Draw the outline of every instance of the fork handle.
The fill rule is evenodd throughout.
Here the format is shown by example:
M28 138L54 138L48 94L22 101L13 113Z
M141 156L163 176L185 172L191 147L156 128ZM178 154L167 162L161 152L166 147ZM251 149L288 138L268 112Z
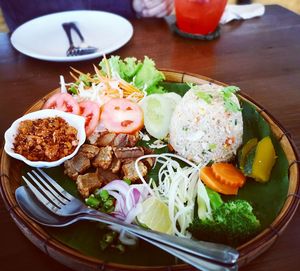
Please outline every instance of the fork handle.
M128 228L132 227L127 227L128 232L137 237L169 253L185 262L198 269L204 271L237 271L238 269L237 264L228 265L220 263L210 261L206 259L200 257L181 250L172 246L168 246L174 244L163 244L159 241L163 241L160 239L156 241L156 238L152 238L147 234L145 232L149 233L149 231L145 231L141 230L140 232ZM95 214L81 214L76 216L77 220L90 220L100 222L117 226L120 226L120 223L109 222L105 219L102 218Z
M229 266L223 265L217 263L211 262L206 260L190 254L179 250L169 246L154 241L138 234L134 234L134 235L147 242L169 253L196 268L203 271L236 271L238 270L238 266L237 264Z
M70 23L63 23L62 26L65 31L66 34L68 39L69 43L70 46L74 46L74 44L71 33L72 26L71 28Z
M179 237L148 230L147 230L135 225L126 223L120 220L110 216L89 208L86 213L77 216L82 216L88 219L99 221L108 224L124 228L128 232L151 239L180 250L197 256L218 262L222 264L235 264L238 258L239 254L235 249L225 245L207 242L193 240L185 238L179 238Z
M76 24L77 23L71 22L68 23L71 30L72 28L78 35L82 43L83 41L84 43L84 38Z
M72 29L76 32L79 37L82 43L83 41L84 43L84 38L79 29L75 23L76 22L66 22L68 23L63 23L62 25L67 34L69 41L70 42L73 44L71 32Z

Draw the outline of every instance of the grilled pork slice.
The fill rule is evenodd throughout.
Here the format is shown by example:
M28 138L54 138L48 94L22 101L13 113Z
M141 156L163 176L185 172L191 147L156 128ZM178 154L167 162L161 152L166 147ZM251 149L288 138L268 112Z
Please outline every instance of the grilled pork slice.
M112 172L113 173L118 173L120 171L121 167L121 163L122 163L120 159L117 159L114 155L114 157L111 164L110 169Z
M154 166L155 162L155 158L149 157L145 159L144 158L143 162L148 168L149 169L150 169Z
M134 147L138 141L139 139L139 134L137 133L133 134L117 134L113 142L113 146L120 147Z
M101 179L102 178L104 182L104 184L106 184L114 180L118 180L121 178L116 174L112 173L112 171L108 170L104 170L100 168L97 168L96 172L97 172Z
M139 134L137 133L131 135L127 134L121 134L123 133L118 134L111 132L106 131L102 132L97 134L99 135L94 135L92 136L90 141L94 141L92 143L100 147L110 146L117 147L131 147L135 146L139 139Z
M154 150L146 147L144 146L142 146L142 147L144 151L145 155L152 154L154 154Z
M80 147L79 152L80 152L85 156L90 159L94 158L99 152L100 149L97 146L89 144L84 144Z
M117 159L129 159L136 158L140 157L144 155L144 151L142 147L118 147L113 149L115 155Z
M89 169L91 165L90 161L84 154L80 153L79 153L76 155L71 159L64 162L64 166L65 168L64 173L71 178L71 179L76 180L79 174L83 173L88 169Z
M79 175L77 178L76 185L77 185L77 189L82 196L82 197L86 198L96 189L101 187L103 183L103 180L101 176L96 172L94 173L87 173L83 175Z
M100 167L103 169L108 169L111 164L111 163L113 159L113 150L111 146L107 146L105 147L101 147L99 151L99 152L94 159L93 158L92 165L95 167Z
M135 169L135 161L133 160L134 161L129 161L123 164L122 167L122 171L124 175L124 179L129 179L133 182L134 182L140 179ZM148 173L148 169L144 164L143 162L139 161L138 163L138 167L143 177Z
M99 133L95 143L97 146L102 147L109 145L112 146L113 144L113 142L116 136L116 134L111 132L105 131L100 133Z

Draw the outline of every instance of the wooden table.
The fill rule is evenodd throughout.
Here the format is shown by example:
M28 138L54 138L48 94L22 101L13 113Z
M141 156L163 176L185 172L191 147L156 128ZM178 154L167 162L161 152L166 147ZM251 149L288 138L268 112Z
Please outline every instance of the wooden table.
M125 47L113 53L122 57L133 56L141 59L145 54L154 59L159 68L166 68L195 73L207 76L223 82L236 85L261 104L277 118L292 135L297 146L300 150L300 16L278 6L268 6L264 17L241 22L234 22L222 27L221 37L217 40L209 42L184 39L170 32L164 19L133 20L134 30L134 37ZM0 33L0 83L1 93L0 106L1 110L0 123L1 143L3 139L3 134L10 124L24 112L27 107L58 86L60 74L64 75L67 80L71 79L68 74L70 65L83 71L92 71L92 63L98 63L99 59L84 62L72 63L55 63L40 61L24 56L13 49L9 41L9 36L5 33ZM55 271L69 270L41 252L26 239L13 222L2 201L0 201L0 269L5 271L12 270L32 270ZM299 270L300 262L300 208L291 223L273 247L241 270L285 270L294 271Z

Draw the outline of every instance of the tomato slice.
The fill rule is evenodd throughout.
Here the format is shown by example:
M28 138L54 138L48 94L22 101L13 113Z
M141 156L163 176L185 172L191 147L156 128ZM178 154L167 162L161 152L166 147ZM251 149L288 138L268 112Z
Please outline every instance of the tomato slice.
M125 133L129 134L134 133L139 130L143 127L143 113L141 108L135 103L123 98L115 98L117 99L112 99L103 105L101 114L100 121L104 124L105 128L111 132L120 133Z
M91 135L97 126L98 124L100 112L100 107L95 102L89 101L84 101L79 103L80 113L81 116L85 117L86 121L85 122L85 127L86 135L87 137Z
M55 109L75 114L79 114L80 111L79 106L76 100L70 94L66 93L58 93L53 95L46 101L46 102L43 107L43 109Z

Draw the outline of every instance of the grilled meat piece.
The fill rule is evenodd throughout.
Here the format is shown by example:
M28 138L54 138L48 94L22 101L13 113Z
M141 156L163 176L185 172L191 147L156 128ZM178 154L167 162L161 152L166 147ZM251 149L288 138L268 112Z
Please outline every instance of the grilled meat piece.
M113 159L113 150L111 146L107 146L105 147L101 147L99 151L99 152L94 159L93 158L92 165L95 167L100 167L103 169L108 169L111 164L111 163Z
M123 147L119 148L114 148L114 153L117 159L121 159L136 158L140 157L144 155L144 151L142 147Z
M144 151L145 155L152 154L154 154L154 150L146 147L144 146L142 146L142 147Z
M111 132L105 131L100 133L99 134L99 135L96 141L96 145L100 147L104 147L109 145L112 146L113 144L113 142L116 136L116 134Z
M94 173L87 173L83 175L79 175L77 178L76 185L77 185L77 189L82 196L82 197L86 198L89 197L90 193L91 193L96 189L101 187L103 183L103 180L100 175L96 172Z
M81 153L89 159L91 159L95 157L99 152L99 148L97 146L88 144L84 144L80 147L79 152Z
M96 171L98 174L103 180L104 184L106 184L114 180L118 180L121 178L116 174L112 173L112 171L110 170L104 170L100 168L97 168L97 171Z
M116 135L112 143L113 146L122 147L126 147L128 143L128 139L129 135L120 133L121 134L116 134Z
M140 132L136 132L135 134L128 135L128 141L127 146L130 147L134 147L136 145L140 138L139 133Z
M135 161L129 161L131 162L124 163L122 166L122 171L124 175L124 179L129 179L133 182L134 182L140 179L135 169ZM143 177L148 173L148 169L147 168L144 164L143 162L139 161L138 164L138 166Z
M121 167L121 160L116 158L117 157L114 157L111 164L110 169L112 172L113 173L118 173L120 171Z
M84 154L80 153L79 153L76 155L71 159L64 162L64 166L65 168L64 173L70 177L71 179L76 180L79 174L83 173L88 169L89 169L91 165L90 161Z
M123 133L118 134L111 132L106 131L99 133L99 135L95 142L96 145L100 147L110 146L117 147L134 147L138 141L139 139L139 135L140 134L136 133L132 135L126 134L121 134Z
M133 135L127 134L117 134L113 142L113 146L120 147L134 147L138 141L139 139L139 134L137 133L135 134L131 134Z
M143 159L143 163L147 166L148 169L150 169L154 166L155 162L155 158L149 157L150 158Z
M143 159L143 163L149 168L147 169L151 169L154 166L155 162L155 158L145 158L147 159ZM142 146L145 155L154 154L154 151L151 149L144 146Z

